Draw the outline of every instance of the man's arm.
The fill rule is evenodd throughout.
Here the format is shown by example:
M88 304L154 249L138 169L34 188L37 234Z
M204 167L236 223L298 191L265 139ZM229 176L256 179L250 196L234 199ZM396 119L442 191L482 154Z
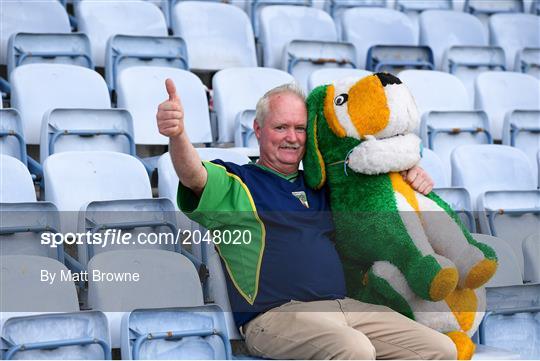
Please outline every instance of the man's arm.
M419 166L415 166L410 169L401 173L404 178L411 186L415 190L422 194L427 195L432 190L434 185L433 181L429 175Z
M184 122L184 111L179 96L177 95L175 85L171 79L167 79L165 83L169 99L159 105L156 117L159 131L162 135L169 137L169 151L173 165L181 183L186 187L190 189L200 198L207 181L207 172L197 152L191 143L185 131Z

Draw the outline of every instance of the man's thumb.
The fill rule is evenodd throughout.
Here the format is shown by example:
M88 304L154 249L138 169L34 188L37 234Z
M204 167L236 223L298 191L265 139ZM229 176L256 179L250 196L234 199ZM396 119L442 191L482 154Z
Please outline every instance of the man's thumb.
M167 92L169 96L169 100L172 101L177 101L180 99L179 98L176 92L176 88L174 82L170 79L166 79L165 84Z

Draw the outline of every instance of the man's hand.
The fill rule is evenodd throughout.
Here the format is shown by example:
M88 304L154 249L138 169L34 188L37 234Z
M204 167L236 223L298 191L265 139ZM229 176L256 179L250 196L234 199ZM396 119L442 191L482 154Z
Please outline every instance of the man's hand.
M415 166L407 171L400 172L401 174L407 182L411 185L413 189L422 194L427 195L433 189L434 183L430 176L419 166Z
M177 137L183 133L184 129L184 111L179 97L176 92L176 88L174 82L170 79L166 79L165 84L169 99L161 103L158 107L158 111L156 116L158 129L161 134L170 138L173 137Z

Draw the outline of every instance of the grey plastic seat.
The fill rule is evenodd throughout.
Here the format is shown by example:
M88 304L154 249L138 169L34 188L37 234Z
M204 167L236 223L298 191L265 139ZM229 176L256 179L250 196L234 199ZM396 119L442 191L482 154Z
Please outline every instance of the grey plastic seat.
M372 72L366 70L356 69L336 68L331 69L321 69L313 71L309 77L308 82L308 87L309 91L320 85L330 84L332 82L343 78L352 77L362 78L368 75L372 74Z
M413 25L409 18L404 14L396 10L384 8L374 8L358 7L345 10L343 13L341 22L342 30L341 38L345 41L352 43L355 47L357 52L357 59L356 63L358 68L362 69L366 68L369 49L376 45L390 45L394 46L398 45L415 46L419 44L415 36Z
M25 140L29 144L39 144L42 120L46 111L55 108L90 108L95 109L110 108L110 102L108 90L104 80L98 73L86 68L78 66L61 64L29 64L17 68L10 74L10 82L12 87L11 102L12 107L17 109L20 113L23 123Z
M55 259L30 255L12 255L0 257L2 268L0 287L0 293L2 308L1 333L2 340L0 353L3 359L111 359L109 330L104 315L100 312L79 312L76 290L73 282L59 280L61 273L68 274L68 269ZM41 276L44 271L57 276L54 282L41 281Z
M212 81L214 96L213 102L218 124L218 142L222 143L226 143L235 141L235 131L241 123L236 121L240 113L245 110L254 109L258 100L269 90L280 85L293 82L294 78L291 75L280 70L268 68L232 68L230 69L225 69L215 74ZM243 146L243 144L234 143L238 146ZM248 127L252 128L252 122Z
M524 48L520 51L517 52L514 67L514 71L528 74L540 79L540 47L538 48Z
M394 0L394 8L408 15L412 22L414 26L415 30L415 35L418 40L419 36L419 17L423 12L433 10L453 10L453 0L433 0L429 1L421 0Z
M506 114L503 126L503 131L502 140L503 144L515 147L523 151L529 158L533 170L533 174L538 175L538 168L537 155L540 150L540 108L539 110L523 111L518 110L509 112Z
M111 151L129 154L135 157L135 144L133 132L133 124L131 116L128 111L120 109L60 109L56 108L45 113L41 130L40 156L42 164L48 156L52 154L69 151Z
M19 112L15 109L0 109L0 154L11 156L20 160L23 164L27 165L27 160L26 143L24 137L22 122Z
M327 13L319 9L303 6L282 5L266 6L260 11L260 29L259 42L262 48L263 60L263 66L286 70L287 68L285 52L287 45L294 40L310 40L322 42L334 42L338 41L338 37L333 20Z
M155 118L156 110L159 104L169 98L165 88L165 79L171 78L174 82L185 111L185 127L192 143L210 143L212 138L207 98L203 84L197 76L185 70L162 67L151 67L135 66L126 69L120 73L117 79L117 106L128 110L132 114L136 144L152 145L159 144L168 144L168 138L159 134Z
M492 143L488 119L486 114L482 111L431 111L423 115L420 126L420 134L424 145L438 154L442 159L445 169L446 174L451 175L450 158L451 152L457 147L462 145L477 144L488 144Z
M489 21L489 25L491 37L491 43L501 47L505 50L506 56L506 61L507 69L514 69L516 60L516 55L525 48L540 48L540 20L538 16L529 14L516 14L495 14L490 17ZM536 65L540 64L537 58Z
M77 65L93 69L93 63L89 38L83 33L16 33L10 37L7 49L7 67L8 75L16 67L21 65L35 63L57 63Z
M463 11L474 15L481 20L488 32L489 29L490 16L507 13L522 13L524 10L524 0L502 0L494 1L472 0L465 0L463 7Z
M139 0L125 1L114 0L110 1L80 1L75 8L75 14L77 19L79 31L86 33L90 40L92 48L93 59L96 66L103 67L105 64L105 55L107 42L111 36L119 34L128 35L137 35L168 36L167 27L164 16L158 7L148 2Z
M334 20L338 34L342 34L342 26L341 21L343 12L349 8L360 7L387 7L387 0L325 0L324 2L323 9L331 15Z
M540 283L540 236L537 234L532 234L524 240L522 245L524 260L524 282Z
M6 155L0 154L0 162L2 171L0 173L0 203L27 202L36 202L36 196L32 179L30 173L24 164L16 158Z
M263 9L268 6L273 6L280 5L293 6L310 7L318 3L311 0L254 0L250 1L245 1L247 8L247 13L249 14L251 22L254 32L256 38L259 38L260 32L261 23L260 14Z
M187 46L190 68L198 70L213 71L231 67L257 66L256 52L253 31L248 16L236 6L214 2L183 1L177 3L173 9L173 33L183 38Z
M505 116L510 112L516 110L536 110L540 109L540 82L532 76L520 73L508 72L484 72L477 77L475 88L475 108L484 110L488 115L490 122L490 127L493 139L498 140L502 139L502 130Z
M433 180L434 184L434 187L450 187L450 177L444 164L440 156L430 149L422 148L422 157L420 162L420 166L428 173Z
M0 49L3 49L0 53L0 64L7 64L7 58L8 40L12 34L21 32L40 33L69 33L71 30L67 12L61 4L56 0L48 0L36 2L30 2L23 0L14 0L12 1L2 1L2 10L0 14Z
M466 89L461 81L456 77L450 74L438 71L418 70L406 70L399 73L398 76L409 89L413 95L421 115L431 111L452 111L473 110L472 100L468 95Z

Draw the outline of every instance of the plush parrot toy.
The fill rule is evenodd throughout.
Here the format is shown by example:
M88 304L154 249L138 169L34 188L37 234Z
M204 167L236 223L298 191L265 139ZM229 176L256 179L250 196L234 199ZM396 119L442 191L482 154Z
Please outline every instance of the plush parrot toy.
M414 131L419 122L419 114L413 98L406 86L397 77L387 73L378 73L362 78L349 78L315 88L307 98L308 112L307 142L304 160L305 177L309 186L318 189L327 183L336 230L336 245L345 269L348 296L361 301L386 305L407 316L448 335L456 344L459 359L471 359L475 347L470 338L479 325L485 309L485 290L482 286L493 276L497 267L496 253L490 247L474 239L448 204L432 192L425 196L413 190L399 173L419 163L421 156L421 143Z

